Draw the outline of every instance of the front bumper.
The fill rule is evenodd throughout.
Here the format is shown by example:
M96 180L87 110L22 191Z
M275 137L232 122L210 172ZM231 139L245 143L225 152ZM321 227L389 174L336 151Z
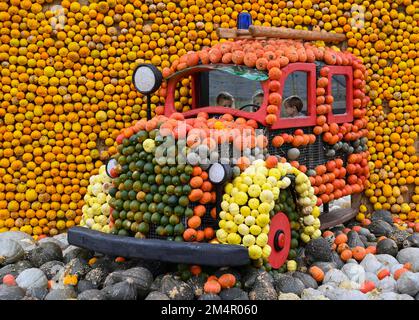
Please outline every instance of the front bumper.
M192 242L179 242L155 239L142 239L112 235L82 227L73 227L68 230L68 242L73 245L105 254L113 256L121 256L127 258L140 258L150 260L156 260L173 263L194 264L212 266L238 266L250 264L248 251L244 246L236 245L215 244Z

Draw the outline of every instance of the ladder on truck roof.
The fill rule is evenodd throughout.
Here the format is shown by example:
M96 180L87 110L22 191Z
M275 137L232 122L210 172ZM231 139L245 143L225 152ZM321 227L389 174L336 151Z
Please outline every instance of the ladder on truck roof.
M341 34L325 31L303 30L281 27L269 27L250 25L248 29L217 28L216 33L219 38L247 39L258 38L272 38L287 39L311 41L338 42L344 42L346 38L345 34Z

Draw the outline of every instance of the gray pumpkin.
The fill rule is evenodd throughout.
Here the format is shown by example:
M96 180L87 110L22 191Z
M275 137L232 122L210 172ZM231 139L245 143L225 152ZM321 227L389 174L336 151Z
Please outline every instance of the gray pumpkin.
M151 273L148 269L141 267L132 268L127 270L121 271L116 271L112 273L106 278L105 283L105 287L110 283L114 284L118 282L130 280L137 291L138 298L144 298L149 292L151 286L153 282L153 277Z
M145 299L146 300L170 300L166 295L158 291L153 291L149 293Z
M172 300L193 300L194 296L194 293L191 287L186 283L180 280L169 274L170 275L166 275L162 278L161 287L161 291L165 294Z
M392 234L389 235L389 239L391 239L395 241L399 249L402 249L405 241L409 238L411 234L408 232L404 230L396 230L390 233Z
M32 250L28 253L28 258L34 266L38 268L47 262L55 260L60 262L63 258L61 247L57 244L53 242L47 242L43 243L36 248Z
M5 265L13 263L22 259L24 255L24 251L18 242L13 240L7 239L0 239L0 265Z
M47 278L43 272L39 269L35 268L29 268L31 269L27 269L20 273L16 280L17 285L23 289L26 290L37 287L47 287L48 282Z
M398 247L395 241L391 239L386 239L382 240L377 243L376 252L378 254L388 254L394 257L396 257L398 252Z
M329 243L326 239L322 238L317 238L308 242L305 248L305 256L307 260L308 264L319 261L329 262L332 261L332 250Z
M0 284L0 301L3 300L20 300L24 297L25 293L22 289L16 286L9 286L2 284Z
M132 279L127 279L127 280L105 287L102 291L107 299L110 300L136 300L137 298L137 291Z
M215 294L203 294L203 296L202 294L198 300L221 300L221 297Z
M375 220L377 221L372 221L371 224L368 225L368 229L377 237L384 236L388 237L394 230L393 226L386 222L387 221L379 220Z
M355 231L349 231L347 235L348 239L348 246L351 248L353 248L357 246L365 247L365 246L361 239L360 240L360 235Z
M249 292L249 299L252 300L276 300L277 298L277 293L274 286L274 280L271 275L266 272L261 272L256 278L254 283L253 290Z
M242 289L238 288L235 287L235 288L226 289L221 291L219 295L222 300L249 300L248 294L244 291Z
M106 298L105 294L101 291L96 289L90 289L92 290L87 290L79 294L77 298L79 300L105 300Z
M64 289L56 289L52 290L45 296L44 300L63 300L76 299L77 297L77 295L74 289L72 288L66 288Z
M392 213L386 210L377 210L373 212L371 216L371 221L375 221L382 220L390 224L391 226L393 223Z
M195 297L200 297L203 293L204 295L204 287L206 280L203 276L199 275L200 276L194 276L190 278L187 282L187 283L192 289L194 293Z

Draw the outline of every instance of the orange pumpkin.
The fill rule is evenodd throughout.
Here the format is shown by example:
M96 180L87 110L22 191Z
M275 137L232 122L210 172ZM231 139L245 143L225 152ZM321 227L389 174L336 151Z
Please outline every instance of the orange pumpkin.
M193 216L188 219L188 225L190 228L197 229L201 224L201 218L198 216Z
M381 280L385 278L386 277L391 275L390 271L387 269L383 269L379 271L377 275L378 279Z
M408 271L408 269L407 269L403 267L395 271L393 276L395 280L398 280L401 276L404 273Z
M192 242L190 241L195 241L197 236L197 231L195 229L189 228L184 231L183 236L184 240L187 241Z
M273 168L277 166L278 162L278 158L275 156L271 156L267 157L265 161L266 165L266 167L270 169L271 168Z
M348 249L345 250L341 252L340 256L343 261L347 261L352 258L352 251Z
M352 254L354 258L358 261L362 261L364 258L366 254L366 252L365 248L360 246L355 246L357 247L352 248Z
M324 273L322 269L316 266L311 266L309 270L310 275L318 282L322 282L324 278Z
M197 276L200 274L201 274L202 270L202 268L198 265L194 265L190 266L190 271L192 275Z
M221 287L220 283L214 280L210 280L206 282L204 286L204 291L207 293L217 294L221 291Z
M361 287L360 290L363 293L367 293L375 289L375 285L373 281L365 281Z
M221 286L223 289L230 288L234 287L236 283L236 279L234 275L229 273L225 274L223 274L223 275L219 277L218 281Z

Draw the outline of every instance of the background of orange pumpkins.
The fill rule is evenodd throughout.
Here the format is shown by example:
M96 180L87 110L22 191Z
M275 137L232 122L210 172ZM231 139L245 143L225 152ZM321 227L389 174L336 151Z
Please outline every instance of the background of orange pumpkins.
M370 184L364 193L365 197L357 218L360 222L374 209L387 209L398 215L401 225L404 221L419 222L419 168L417 153L419 78L419 2L410 0L380 1L350 0L346 2L311 0L296 1L240 0L231 1L181 0L88 0L2 0L0 7L0 231L19 230L38 236L42 234L54 235L79 223L82 215L83 197L86 192L90 176L98 173L98 169L110 155L116 152L114 141L120 129L131 126L138 119L146 116L146 103L130 82L132 73L138 63L149 62L161 68L169 67L173 61L189 51L218 43L215 31L217 27L235 27L238 13L244 11L250 12L255 25L282 26L299 29L316 28L346 34L348 50L362 58L368 70L367 91L371 100L368 110ZM180 112L190 104L188 81L183 80L184 88L179 89L176 107ZM364 24L361 28L352 27L355 15L352 11L355 5L365 9ZM164 99L155 94L152 99L153 108L164 103Z

